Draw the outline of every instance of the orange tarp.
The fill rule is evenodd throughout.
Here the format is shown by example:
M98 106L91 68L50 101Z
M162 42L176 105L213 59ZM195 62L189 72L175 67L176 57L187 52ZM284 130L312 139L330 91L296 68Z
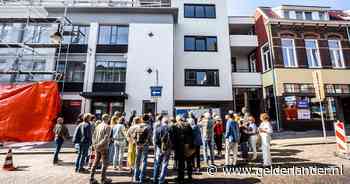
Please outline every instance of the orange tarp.
M54 121L60 110L60 97L57 83L53 81L47 81L43 82L26 84L0 84L0 141L51 141L54 135L52 130L54 125Z

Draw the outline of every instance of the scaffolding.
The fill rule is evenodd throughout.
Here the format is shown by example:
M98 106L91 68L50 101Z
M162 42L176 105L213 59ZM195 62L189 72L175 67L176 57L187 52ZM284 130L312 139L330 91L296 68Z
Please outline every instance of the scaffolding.
M30 7L23 6L23 9L27 11L27 14L19 17L3 16L0 17L0 70L0 76L1 82L9 83L26 82L30 82L44 80L60 80L63 73L59 73L56 68L62 55L61 51L62 47L62 36L64 31L64 27L71 24L65 13L63 17L48 17L46 13L42 14L38 14L38 12L43 12L41 7L30 6ZM11 1L1 1L0 8L4 8L3 4ZM68 59L68 52L65 53L65 58ZM12 8L20 8L13 5ZM51 62L48 62L49 58L51 58ZM36 12L33 16L32 12ZM7 4L5 7L9 7Z

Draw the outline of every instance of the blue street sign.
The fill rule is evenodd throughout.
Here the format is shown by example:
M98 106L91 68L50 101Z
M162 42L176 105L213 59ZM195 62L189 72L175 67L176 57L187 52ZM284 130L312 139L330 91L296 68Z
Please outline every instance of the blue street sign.
M151 97L161 97L162 95L162 86L152 86L150 87L151 91Z
M297 107L300 109L309 109L309 102L306 100L301 100L297 102Z

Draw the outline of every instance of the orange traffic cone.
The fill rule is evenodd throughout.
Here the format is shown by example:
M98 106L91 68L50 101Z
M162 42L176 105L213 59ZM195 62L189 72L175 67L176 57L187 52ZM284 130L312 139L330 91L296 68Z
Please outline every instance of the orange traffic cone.
M16 169L13 165L12 153L12 149L10 148L6 156L5 161L3 166L3 170L12 171Z

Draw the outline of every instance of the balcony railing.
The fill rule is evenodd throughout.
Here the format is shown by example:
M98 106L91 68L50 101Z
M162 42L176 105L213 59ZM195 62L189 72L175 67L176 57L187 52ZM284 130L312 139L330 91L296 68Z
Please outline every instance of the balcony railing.
M0 0L0 6L33 6L54 7L170 7L171 5L171 0Z
M231 47L257 47L258 45L258 40L256 35L230 35L230 39Z

